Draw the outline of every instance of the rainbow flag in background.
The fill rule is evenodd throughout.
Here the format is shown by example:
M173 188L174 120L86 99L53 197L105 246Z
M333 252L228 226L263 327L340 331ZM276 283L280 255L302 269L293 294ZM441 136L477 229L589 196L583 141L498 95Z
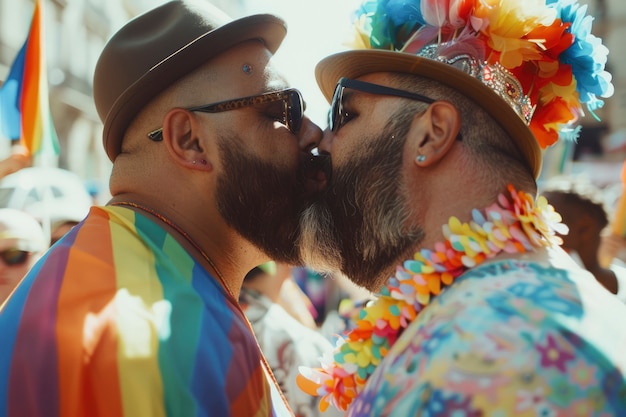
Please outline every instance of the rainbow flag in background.
M37 0L35 6L33 17L28 36L13 63L8 76L0 90L0 134L8 139L19 140L31 155L43 153L59 155L59 145L58 140L51 116L48 97L48 90L43 23L43 6L41 0Z

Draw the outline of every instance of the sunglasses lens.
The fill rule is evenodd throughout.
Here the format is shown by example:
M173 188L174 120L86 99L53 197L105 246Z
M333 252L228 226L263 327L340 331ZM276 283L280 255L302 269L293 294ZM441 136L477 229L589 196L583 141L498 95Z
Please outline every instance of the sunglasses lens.
M303 102L301 95L296 91L291 91L289 95L289 101L287 105L287 110L288 124L290 128L293 133L298 133L300 129L302 124L303 114L304 109Z
M329 117L329 127L332 132L334 132L339 128L340 124L340 118L342 110L341 108L341 104L343 87L339 83L336 87L331 104L331 111Z
M29 252L16 249L9 249L0 253L0 255L5 264L11 266L20 265L26 262L30 253Z

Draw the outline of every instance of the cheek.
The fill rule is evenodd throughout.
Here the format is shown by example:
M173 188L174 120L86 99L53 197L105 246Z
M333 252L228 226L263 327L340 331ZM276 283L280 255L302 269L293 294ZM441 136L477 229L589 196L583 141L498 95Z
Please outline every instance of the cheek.
M18 284L18 283L25 275L29 270L32 265L26 263L20 266L9 267L4 270L3 274L4 278L8 281L9 286L13 286Z
M337 169L338 167L347 166L354 162L354 159L359 157L360 150L364 144L362 139L363 137L361 134L357 133L356 129L344 132L339 132L340 134L335 136L330 145L329 152L331 155L332 165L333 169Z
M295 170L298 166L301 159L302 152L294 140L281 142L277 140L270 145L262 149L258 155L260 159L277 167L284 169L291 169Z
M380 143L388 143L391 139L392 133L387 131L385 127L387 122L383 114L359 109L359 115L344 126L335 134L331 134L324 137L324 141L328 142L327 148L332 156L334 166L336 160L338 165L345 165L355 158L361 158L366 151L373 149L379 149Z
M278 122L263 122L254 128L246 129L242 137L242 147L246 148L248 153L254 152L261 157L279 160L286 158L290 158L295 159L299 153L300 149L297 136L293 135L284 125Z

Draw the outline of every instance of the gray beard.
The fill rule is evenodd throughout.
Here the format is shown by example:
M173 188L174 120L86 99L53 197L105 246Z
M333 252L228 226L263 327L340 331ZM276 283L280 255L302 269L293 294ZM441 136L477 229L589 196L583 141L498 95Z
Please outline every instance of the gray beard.
M341 272L356 284L376 293L394 272L397 262L413 256L412 250L423 240L423 231L421 227L409 226L415 215L403 197L408 193L401 184L402 156L408 125L403 129L396 122L386 127L380 135L362 140L367 145L354 155L349 166L336 167L329 186L322 194L319 199L306 208L301 218L301 234L300 247L302 260L311 268L326 273Z

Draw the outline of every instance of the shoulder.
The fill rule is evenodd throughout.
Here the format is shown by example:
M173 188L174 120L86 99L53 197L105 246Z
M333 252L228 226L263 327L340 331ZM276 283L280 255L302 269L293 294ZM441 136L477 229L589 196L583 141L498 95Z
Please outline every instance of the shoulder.
M568 412L574 409L576 398L597 398L604 409L626 407L625 400L619 400L619 389L604 390L590 381L611 381L625 365L611 343L625 347L625 331L612 327L613 335L593 330L604 324L603 318L588 312L586 299L580 296L580 289L568 271L542 263L516 260L489 264L471 271L426 307L403 333L370 379L355 407L381 407L385 410L393 410L400 415L415 415L420 411L434 411L443 404L472 411L477 414L505 410L505 414L513 414L520 402L536 400L554 412ZM565 391L571 400L564 401L562 395ZM618 383L626 389L623 381Z

